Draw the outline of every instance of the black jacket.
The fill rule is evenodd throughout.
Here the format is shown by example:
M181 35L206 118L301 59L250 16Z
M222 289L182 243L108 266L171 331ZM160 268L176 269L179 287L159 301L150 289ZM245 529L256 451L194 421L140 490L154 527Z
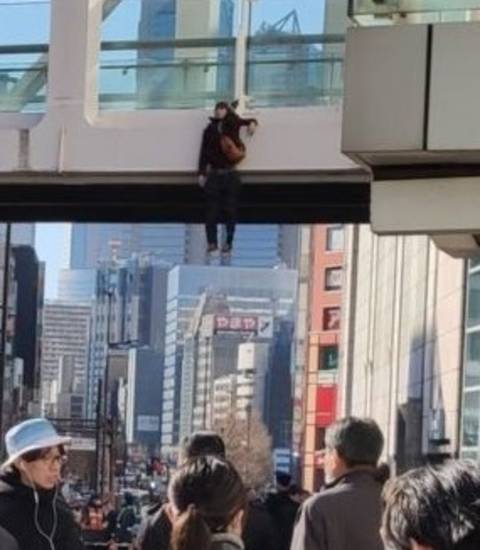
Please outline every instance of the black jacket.
M244 119L239 116L231 110L223 120L211 118L210 123L205 130L203 136L200 153L199 164L199 174L206 174L209 168L219 170L232 169L233 165L227 158L223 152L221 146L221 136L225 135L231 138L236 144L241 144L240 133L241 127L248 126L252 123L257 123L257 119L251 118Z
M277 539L274 527L270 517L264 506L260 503L257 501L250 503L247 516L247 520L243 536L245 550L278 550L276 545ZM151 509L140 531L136 547L140 550L168 550L170 546L170 542L172 527L164 506L159 505Z
M292 500L287 492L271 493L267 498L266 503L266 507L273 520L278 539L278 548L281 550L289 550L297 515L300 505Z
M48 536L51 532L54 520L54 503L55 491L40 491L37 519L35 516L35 502L33 490L22 483L17 471L0 472L0 526L9 532L18 542L19 550L51 550L50 544L39 531L35 521ZM75 523L72 515L62 497L58 495L55 504L57 519L57 528L53 539L55 550L83 550L83 545L81 541L79 528Z

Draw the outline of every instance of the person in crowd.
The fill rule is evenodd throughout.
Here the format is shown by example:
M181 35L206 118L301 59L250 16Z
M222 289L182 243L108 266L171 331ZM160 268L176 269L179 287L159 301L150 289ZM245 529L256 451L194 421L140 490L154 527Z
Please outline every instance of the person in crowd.
M226 223L226 240L222 247L222 253L229 255L232 249L238 213L238 205L241 186L241 179L235 167L245 157L245 146L240 138L240 131L241 127L248 127L248 133L252 136L259 122L253 118L242 118L234 111L237 105L222 101L215 106L214 114L203 134L199 162L199 185L204 188L206 199L206 230L208 247L207 253L216 253L218 249L217 225L223 210Z
M245 550L276 550L276 537L273 523L263 504L252 500L249 505L244 534ZM140 530L136 545L139 550L169 550L170 546L172 528L165 504L159 504L150 510ZM207 455L213 455L225 459L226 451L224 442L218 434L208 431L198 431L183 440L179 463L180 465L189 460Z
M382 525L382 533L386 550L478 550L480 546L480 469L472 463L457 461L438 467L425 467L413 470L387 483L383 495L385 506Z
M105 521L103 509L101 499L96 495L92 495L89 500L83 511L82 525L82 529L89 531L95 532L99 532L105 530Z
M60 493L61 470L66 458L65 447L70 443L70 439L59 435L51 423L42 418L35 418L16 425L7 432L5 440L8 459L0 469L0 526L11 534L17 542L19 550L79 550L83 548L80 535L80 531Z
M295 521L300 504L291 498L292 482L292 478L290 474L281 471L275 472L276 486L276 491L267 496L266 506L273 520L277 534L277 542L279 550L288 550L291 543Z
M172 527L164 504L160 503L150 509L147 515L146 521L141 526L136 545L139 550L169 550ZM225 445L221 437L217 433L206 431L199 431L184 439L180 456L180 463L204 455L216 455L221 457L225 457Z
M117 529L115 537L118 542L123 543L131 543L133 538L133 529L137 522L133 494L126 492L124 496L124 503L118 515L117 525Z
M327 484L325 489L305 502L298 517L291 546L291 550L384 550L380 535L382 486L385 481L386 471L378 466L384 443L384 438L378 426L373 420L350 417L337 421L327 429L325 441L324 466Z
M117 512L115 504L115 495L111 494L107 499L104 506L103 515L104 521L106 525L105 530L106 528L107 537L110 541L113 539L117 529L118 512Z
M278 537L273 520L263 500L257 496L256 491L250 490L248 493L248 512L243 534L243 539L246 550L278 550Z
M217 456L202 456L189 461L174 475L169 488L169 512L173 527L172 536L172 550L243 550L242 533L247 501L247 493L239 474L229 462Z
M14 538L4 529L0 527L0 549L5 550L18 550L18 545Z

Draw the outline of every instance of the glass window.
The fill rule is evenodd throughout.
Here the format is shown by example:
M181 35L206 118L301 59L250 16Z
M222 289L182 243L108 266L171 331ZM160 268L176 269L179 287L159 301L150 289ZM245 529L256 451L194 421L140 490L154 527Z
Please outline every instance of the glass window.
M480 409L480 391L476 391L472 392L466 392L464 398L463 423L463 447L477 447L479 444L479 431Z
M467 342L465 363L465 387L480 386L480 333L475 332L467 335Z
M3 48L0 58L0 112L40 112L45 110L48 55L48 47L50 28L50 2L46 0L0 1L0 43Z
M343 225L332 225L327 227L327 251L342 251L344 247L344 229Z
M343 281L343 271L341 267L335 267L331 268L326 268L325 273L325 290L330 291L337 290L341 290Z
M480 272L471 275L469 279L468 300L468 318L467 322L469 327L480 325Z
M247 84L247 94L253 101L256 106L296 106L322 104L338 101L342 93L343 85L342 75L343 69L344 43L343 35L346 18L346 6L342 5L338 11L332 4L344 4L338 0L332 3L315 0L263 0L252 4L252 11L248 57ZM335 35L336 40L327 40L326 35Z
M102 28L102 49L100 63L100 104L102 109L131 109L200 108L211 107L219 100L233 100L235 35L238 2L231 0L122 0L105 19Z
M319 358L319 370L334 370L338 369L338 346L326 346L320 349Z
M323 315L323 331L340 330L340 320L341 316L339 307L335 307L331 308L325 308Z

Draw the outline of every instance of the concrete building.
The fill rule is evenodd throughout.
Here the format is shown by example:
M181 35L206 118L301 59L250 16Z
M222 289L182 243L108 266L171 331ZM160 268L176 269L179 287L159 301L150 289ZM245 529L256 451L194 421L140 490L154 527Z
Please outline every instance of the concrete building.
M345 288L342 324L342 351L340 359L341 387L339 404L341 415L371 416L377 420L385 436L386 443L383 458L390 463L394 471L400 472L428 461L435 462L458 455L460 449L459 424L461 405L463 339L464 335L465 261L454 259L439 251L428 237L377 237L365 226L348 226L345 255Z
M57 299L64 302L88 303L92 302L95 296L96 278L97 274L95 269L62 269L59 274Z
M56 402L52 408L54 416L65 419L72 418L80 419L84 418L85 396L85 378L81 362L78 356L65 356L59 358L59 375L55 385L57 393L56 398Z
M149 349L133 349L129 351L128 372L127 397L126 432L127 443L147 446L152 455L160 445L162 404L163 355Z
M85 383L87 376L87 371L91 330L91 318L92 310L90 305L75 304L56 301L46 301L43 314L43 327L41 361L41 374L42 396L44 403L48 403L55 393L51 388L53 382L57 384L57 394L59 390L59 370L63 356L75 362L75 374Z
M181 425L181 410L184 418L189 419L195 384L193 350L188 348L187 357L192 357L184 370L184 350L186 345L193 346L195 341L190 338L186 341L186 336L190 333L194 316L206 295L221 297L226 311L233 317L247 316L259 318L266 317L288 318L293 316L295 306L297 277L296 271L285 269L237 268L210 266L176 266L169 274L166 332L165 371L163 405L162 447L174 451L179 439ZM208 356L203 356L203 361L208 360ZM238 328L229 332L240 332ZM191 403L184 407L182 403ZM229 374L224 372L217 375Z
M30 246L13 246L11 250L15 265L14 273L16 289L16 310L13 349L13 355L23 361L23 377L24 399L28 402L39 399L41 371L41 346L44 293L45 264L39 261L34 249Z
M213 426L220 423L224 423L230 416L235 413L236 407L236 386L237 374L230 374L217 378L213 381L212 404L213 408L212 417L212 422Z
M98 381L104 377L108 351L117 348L148 347L159 354L164 355L165 335L166 297L169 265L157 261L149 255L134 257L129 260L105 263L97 270L97 274L87 385L87 415L92 418L96 410Z
M71 248L70 269L96 269L101 263L113 260L128 260L134 255L152 254L160 261L173 264L194 263L203 263L205 259L205 240L203 227L198 225L176 224L73 224L71 234Z
M256 410L263 418L265 406L266 380L267 373L269 369L271 348L270 342L245 342L238 346L237 376L236 391L236 413L239 418L246 420L248 415L248 410Z
M305 488L311 491L316 491L323 485L324 479L322 464L319 452L324 448L324 437L326 428L335 420L337 411L338 358L341 341L341 314L343 281L344 277L343 271L344 229L342 225L318 225L311 228L309 297L307 346L305 351L306 355L306 374L303 381L304 387L304 416L302 481Z

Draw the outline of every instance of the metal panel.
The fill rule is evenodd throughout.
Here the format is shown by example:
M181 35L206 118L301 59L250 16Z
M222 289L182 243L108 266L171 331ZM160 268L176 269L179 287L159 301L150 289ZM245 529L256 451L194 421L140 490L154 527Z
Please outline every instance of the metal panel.
M359 28L350 29L347 35L347 47L345 73L345 90L342 150L347 153L422 150L424 133L425 101L427 81L428 25L412 25L395 27Z

